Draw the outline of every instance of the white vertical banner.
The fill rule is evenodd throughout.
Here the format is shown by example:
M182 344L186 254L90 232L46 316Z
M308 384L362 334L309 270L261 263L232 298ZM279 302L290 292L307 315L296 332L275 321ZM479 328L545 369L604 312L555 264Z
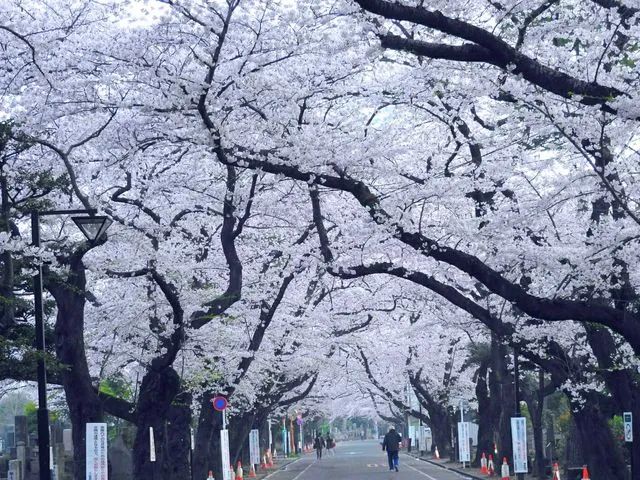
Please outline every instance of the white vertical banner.
M528 473L527 444L526 417L511 417L511 430L513 451L514 469L515 473Z
M458 422L458 435L459 457L459 462L470 462L470 455L471 457L469 439L470 438L469 431L469 422Z
M108 480L107 435L107 423L86 423L86 438L85 442L86 448L86 480Z
M194 432L193 428L190 428L190 447L192 451L195 450L195 439Z
M223 480L234 480L230 470L230 460L229 441L228 430L224 429L220 431L221 447L221 458L222 464Z
M250 433L249 440L250 459L250 463L256 465L260 465L260 459L259 436L259 429L252 429Z
M155 443L153 427L149 427L149 438L150 458L150 462L155 462L156 460Z

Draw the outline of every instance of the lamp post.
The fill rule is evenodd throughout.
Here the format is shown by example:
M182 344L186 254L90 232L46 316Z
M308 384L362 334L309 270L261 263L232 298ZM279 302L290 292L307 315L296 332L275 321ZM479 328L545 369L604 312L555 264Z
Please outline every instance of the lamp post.
M42 267L39 263L36 268L36 273L33 277L33 286L35 313L35 326L36 348L38 352L37 365L38 405L37 415L39 462L39 474L40 480L51 480L50 459L49 413L47 406L47 387L45 353L45 334L43 308L43 292ZM85 216L72 218L89 242L96 242L106 231L113 221L103 216L95 216L96 210L67 210L35 211L31 213L32 243L34 247L40 248L40 216L84 214Z

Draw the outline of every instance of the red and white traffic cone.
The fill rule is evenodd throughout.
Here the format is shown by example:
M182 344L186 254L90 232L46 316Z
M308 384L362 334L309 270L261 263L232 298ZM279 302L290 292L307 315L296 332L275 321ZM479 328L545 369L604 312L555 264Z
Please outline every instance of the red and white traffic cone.
M435 448L435 459L438 460L440 459L440 456L439 451L437 445Z
M250 467L249 478L255 478L257 477L255 469L253 462Z
M552 480L561 480L560 477L560 470L558 462L555 462L553 465L552 471L553 473Z
M206 480L215 480L213 474L212 470L208 471L208 475Z
M489 456L487 468L487 475L492 476L496 475L495 474L495 469L493 457L493 454L489 454Z
M242 466L241 461L238 461L237 466L235 477L235 480L243 480L244 478L243 474L243 470Z
M272 455L271 451L268 451L268 462L267 466L270 468L273 468L274 466L274 458L276 457L277 453L275 449Z
M582 480L590 480L590 477L587 466L585 465L583 466L582 475Z
M507 462L507 458L503 456L503 462L501 468L501 480L510 480L510 473L509 466Z
M485 453L483 451L481 459L481 473L486 475L487 473L488 475L487 460Z
M266 469L267 467L266 455L267 454L263 455L261 460L260 469Z

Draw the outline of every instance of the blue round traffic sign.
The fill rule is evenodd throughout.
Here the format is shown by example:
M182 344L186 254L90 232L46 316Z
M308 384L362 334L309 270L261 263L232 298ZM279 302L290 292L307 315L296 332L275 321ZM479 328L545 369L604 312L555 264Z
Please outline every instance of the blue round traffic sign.
M211 399L211 400L214 410L219 411L223 411L227 408L228 404L228 400L225 397L221 396L217 396Z

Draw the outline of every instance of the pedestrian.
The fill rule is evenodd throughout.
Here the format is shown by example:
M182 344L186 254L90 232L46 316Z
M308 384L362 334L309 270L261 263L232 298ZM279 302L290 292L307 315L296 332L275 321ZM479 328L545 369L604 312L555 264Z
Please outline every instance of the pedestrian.
M335 445L336 444L328 432L326 435L325 443L328 454L335 455L334 449Z
M398 473L399 453L399 447L401 440L401 438L393 426L389 428L389 432L385 435L382 446L382 450L387 452L389 470L394 470Z
M316 455L318 460L322 458L322 451L325 445L325 442L323 438L319 432L314 442L314 448L316 451Z

